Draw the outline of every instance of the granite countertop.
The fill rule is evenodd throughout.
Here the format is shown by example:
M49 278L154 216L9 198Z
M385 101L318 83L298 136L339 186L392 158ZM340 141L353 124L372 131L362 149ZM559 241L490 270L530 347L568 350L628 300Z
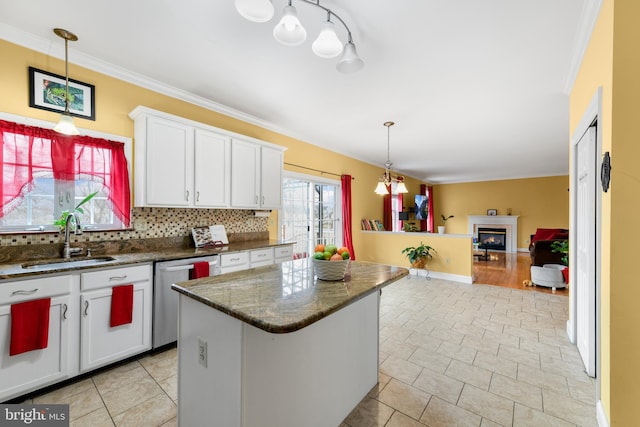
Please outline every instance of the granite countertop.
M89 265L64 264L90 259L86 256L75 257L65 260L61 257L18 262L0 263L0 280L7 279L19 279L46 274L59 273L68 273L73 271L161 261L189 258L227 253L240 252L255 249L273 247L291 244L278 241L266 240L253 240L230 243L228 245L209 248L184 248L180 247L159 249L150 247L148 251L142 250L129 253L105 253L95 254L92 258L112 258L112 260ZM51 267L47 263L57 263ZM33 266L25 268L24 264Z
M315 278L312 263L309 258L287 261L281 264L183 282L171 286L174 290L249 324L271 333L289 333L303 328L409 274L409 269L399 267L365 262L351 262L343 281L323 281Z

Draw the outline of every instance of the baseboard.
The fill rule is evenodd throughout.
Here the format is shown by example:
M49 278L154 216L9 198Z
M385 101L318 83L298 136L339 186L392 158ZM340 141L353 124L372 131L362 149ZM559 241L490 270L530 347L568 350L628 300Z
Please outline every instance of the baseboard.
M566 331L568 338L571 343L575 345L576 343L576 338L574 334L574 329L573 324L571 320L567 320L566 325Z
M609 421L601 400L598 400L596 404L596 408L597 422L599 427L609 427Z
M472 276L466 276L427 270L423 269L418 269L410 268L410 274L420 277L427 277L431 278L447 280L469 284L473 284L473 280Z

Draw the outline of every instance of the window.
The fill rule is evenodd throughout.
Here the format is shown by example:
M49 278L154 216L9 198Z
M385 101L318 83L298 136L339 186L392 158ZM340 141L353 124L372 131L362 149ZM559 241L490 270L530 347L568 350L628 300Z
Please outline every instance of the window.
M283 181L283 208L279 216L280 228L280 240L294 242L294 258L303 258L312 255L316 244L334 244L338 246L342 246L342 237L340 217L342 211L341 202L341 185L331 180L288 172Z
M109 229L128 227L130 220L130 191L127 161L123 143L89 136L64 136L47 129L0 120L0 139L4 145L0 151L1 183L0 231L37 230L54 231L53 221L64 211L70 211L89 194L96 192L96 196L82 206L84 212L79 219L84 229L96 228Z

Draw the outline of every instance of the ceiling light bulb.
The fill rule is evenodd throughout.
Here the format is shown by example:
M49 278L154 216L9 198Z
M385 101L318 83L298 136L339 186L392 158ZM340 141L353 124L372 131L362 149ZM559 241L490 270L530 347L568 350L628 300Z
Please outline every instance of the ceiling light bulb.
M318 36L312 45L313 52L318 56L322 58L332 58L341 54L343 50L342 42L338 38L332 21L326 21L323 26Z
M404 182L400 181L401 182L398 182L396 189L396 193L408 193L408 190Z
M239 14L246 19L253 22L267 22L274 16L274 8L271 0L235 0L235 6Z
M345 44L343 54L336 67L339 72L346 73L352 73L358 71L363 68L364 62L359 58L357 54L355 45L350 41Z
M289 5L284 8L282 18L273 31L274 38L281 43L288 46L295 46L299 45L305 41L307 35L306 31L298 19L295 7Z
M379 181L375 190L376 195L377 194L382 195L388 194L388 191L386 186L383 181Z
M66 113L61 113L59 121L53 129L55 131L62 134L67 135L79 135L79 132L77 128L74 123L73 118L70 114L65 112Z

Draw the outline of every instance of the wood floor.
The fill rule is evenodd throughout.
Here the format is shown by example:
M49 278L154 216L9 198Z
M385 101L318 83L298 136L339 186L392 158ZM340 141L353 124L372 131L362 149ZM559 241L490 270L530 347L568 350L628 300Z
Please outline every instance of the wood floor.
M505 287L549 293L553 293L561 295L568 295L568 288L562 289L557 289L555 292L550 288L539 286L524 286L522 281L530 280L530 257L528 253L515 253L489 252L487 261L477 257L474 262L474 283L490 284Z

